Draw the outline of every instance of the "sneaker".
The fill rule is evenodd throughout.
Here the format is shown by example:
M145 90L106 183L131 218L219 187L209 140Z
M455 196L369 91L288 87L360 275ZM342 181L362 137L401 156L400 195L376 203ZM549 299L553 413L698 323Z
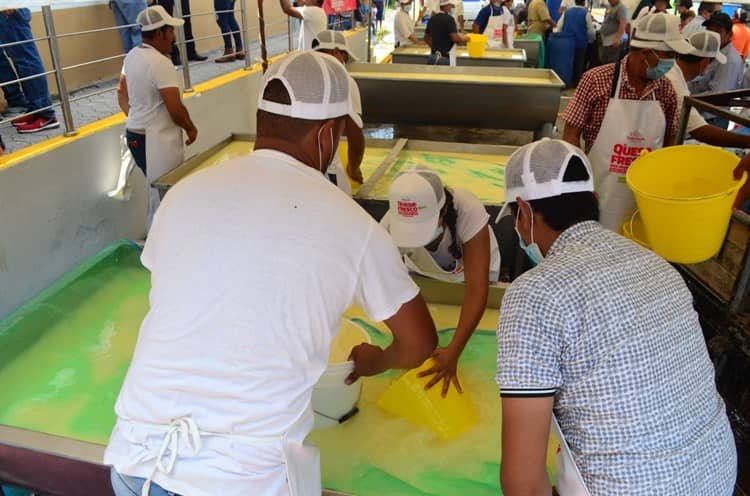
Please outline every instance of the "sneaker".
M216 59L215 60L216 63L225 63L232 62L236 59L234 53L229 53L231 54L226 54Z
M202 55L196 52L197 53L192 53L188 54L188 60L191 61L204 61L208 59L208 57L204 55Z
M10 105L7 109L5 113L14 114L26 113L28 111L28 107L23 106L19 105Z
M35 120L35 116L33 114L31 115L23 116L13 119L11 122L13 126L18 127L30 124L31 122Z
M235 58L238 60L242 60L244 59L246 54L244 50L242 50L240 51L235 53Z
M23 134L34 133L49 129L57 128L61 125L56 117L46 118L38 117L28 124L17 127L18 132Z

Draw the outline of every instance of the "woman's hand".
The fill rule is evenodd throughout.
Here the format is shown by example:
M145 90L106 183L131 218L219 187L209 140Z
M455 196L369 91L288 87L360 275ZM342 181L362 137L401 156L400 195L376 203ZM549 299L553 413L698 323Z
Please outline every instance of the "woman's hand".
M419 373L417 377L424 377L433 376L426 385L424 389L430 389L442 380L443 382L441 394L445 398L452 382L454 384L458 393L462 393L462 389L457 374L457 368L460 351L456 350L450 346L437 348L431 356L435 363L431 368Z

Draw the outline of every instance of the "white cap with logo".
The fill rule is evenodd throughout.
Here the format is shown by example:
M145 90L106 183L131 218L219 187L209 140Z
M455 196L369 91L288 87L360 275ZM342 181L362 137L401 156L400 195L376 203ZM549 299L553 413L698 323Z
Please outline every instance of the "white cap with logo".
M446 199L443 184L438 174L434 171L423 166L416 166L399 174L394 180L389 189L389 230L392 238L397 246L404 248L413 248L425 246L433 239L438 225L441 210L445 204Z
M688 36L687 40L694 48L694 52L691 54L698 57L711 58L715 58L719 64L725 64L727 61L726 56L720 51L721 47L721 39L719 34L715 32L706 30L701 30Z
M354 110L350 96L349 76L344 67L338 60L327 54L308 50L291 54L270 66L264 76L263 86L260 92L258 105L259 109L273 114L308 120L322 120L333 119L348 115L361 129L362 125L361 116ZM263 98L266 86L273 80L281 81L288 93L292 104L286 104L269 101Z
M175 27L184 25L184 20L175 18L169 15L163 7L159 5L146 8L138 14L136 22L141 26L142 31L152 31L160 28L164 26L171 26Z
M674 15L663 13L655 13L644 16L634 24L635 32L634 36L630 42L630 46L638 48L648 48L661 51L676 52L680 54L689 54L693 53L693 47L684 39L679 31L679 18Z

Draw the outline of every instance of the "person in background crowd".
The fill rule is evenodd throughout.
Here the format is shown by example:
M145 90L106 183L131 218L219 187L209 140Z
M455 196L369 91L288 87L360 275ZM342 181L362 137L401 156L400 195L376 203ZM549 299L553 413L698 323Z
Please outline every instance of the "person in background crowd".
M732 43L744 61L750 51L750 30L747 25L748 17L747 12L742 9L736 9L733 19L732 32Z
M325 369L333 339L340 329L342 314L355 301L373 321L384 321L394 337L387 348L363 343L352 348L353 369L345 384L392 369L417 368L433 351L437 343L435 327L419 289L410 277L386 231L358 204L331 185L323 175L335 153L347 115L353 116L346 69L328 55L302 50L272 64L264 75L258 100L256 149L250 154L197 173L178 183L165 197L140 258L151 274L150 309L140 329L135 352L116 404L117 421L103 459L112 468L112 482L116 495L159 494L242 496L321 495L320 451L305 439L313 428L312 391Z
M633 11L631 20L634 21L637 19L640 13L644 8L649 9L654 6L654 0L640 0L640 1Z
M191 41L194 37L192 30L192 21L190 4L190 0L180 0L181 4L182 17L185 22L184 29L186 44L186 50L189 61L205 61L209 57L199 54L196 50L195 41ZM171 17L174 13L174 4L175 0L158 0L156 4L161 5ZM180 55L177 45L172 48L171 57L174 65L181 65Z
M459 33L456 24L455 20L451 13L455 8L454 0L440 0L440 12L431 16L426 27L425 32L424 40L431 49L431 53L427 64L434 65L455 65L455 44L468 42L468 36Z
M497 381L502 401L502 446L501 483L504 496L552 494L546 463L550 430L559 431L567 442L559 451L567 463L558 468L556 486L561 495L587 495L732 496L737 472L737 451L724 403L716 388L715 375L691 292L677 270L659 256L599 224L599 207L593 184L595 173L582 151L560 140L542 140L521 147L507 160L505 190L506 210L514 216L521 243L539 264L517 278L504 294L497 332Z
M422 43L415 37L415 23L410 14L413 6L413 0L399 0L399 9L394 18L394 28L395 48L411 45L415 45ZM424 15L426 8L424 8L419 17L420 18Z
M585 7L586 0L575 0L575 6L567 8L558 22L554 32L563 32L573 37L575 41L575 49L573 69L572 87L576 86L585 69L587 49L589 44L595 40L595 31L593 25L593 21L590 14Z
M216 21L222 33L224 44L224 54L216 59L215 62L220 63L226 63L245 58L245 52L243 46L242 34L234 14L235 0L214 0L214 8L216 12ZM232 46L232 39L234 39L234 50Z
M630 41L630 53L618 63L604 65L590 70L583 75L573 97L562 117L565 124L563 140L580 147L582 137L586 153L595 171L596 190L600 197L601 224L618 233L625 219L629 219L636 208L632 193L623 179L632 161L643 148L654 149L672 145L677 132L678 118L677 97L671 82L664 77L674 63L675 53L690 53L694 48L679 34L677 17L670 14L650 14L636 22L636 36Z
M8 106L4 113L16 114L27 112L29 105L20 83L16 82L10 83L12 81L15 81L18 77L4 49L0 49L0 83L9 83L2 87L2 91Z
M696 18L696 13L691 10L687 11L679 14L680 18L680 24L679 28L681 33L684 33L684 28Z
M689 11L691 11L693 4L692 0L678 0L676 3L676 10L679 15L681 15Z
M484 34L488 39L488 47L493 48L500 48L508 46L508 18L502 0L492 0L489 4L481 9L478 13L472 25L472 32Z
M334 175L337 186L348 194L352 195L349 178L358 184L363 184L363 177L360 165L364 157L365 147L365 139L361 128L352 117L347 116L344 130L344 134L347 138L347 166L345 171L338 149L333 161L326 172L329 178ZM341 31L325 30L319 33L313 43L313 49L332 56L345 66L351 61L356 62L358 60L349 47L346 36ZM362 110L361 95L356 81L349 74L349 92L353 112L361 118Z
M373 0L375 7L376 12L375 19L375 25L376 33L382 29L382 23L384 19L385 9L385 5L383 0Z
M682 109L683 99L690 94L687 81L694 79L704 72L711 62L715 60L720 64L726 63L726 58L720 50L721 38L716 32L705 30L691 34L688 40L695 50L688 54L678 54L675 66L665 75L672 83L678 98L678 108ZM743 133L734 133L707 123L705 119L695 108L691 108L687 122L686 133L692 138L707 144L721 147L750 148L750 136ZM746 170L750 175L750 155L746 155L734 171L734 178L739 179ZM741 207L750 196L750 188L742 187L735 201L735 207Z
M299 31L299 35L297 49L301 51L312 49L312 45L313 41L320 32L327 29L327 17L325 12L322 8L323 0L301 0L302 7L293 7L290 0L280 0L280 4L283 12L289 16L301 20L301 25Z
M690 93L717 92L722 92L734 90L741 87L743 78L744 64L742 58L732 44L732 20L727 14L717 10L703 24L705 28L719 34L721 41L721 52L726 59L726 63L720 64L718 60L714 60L700 76L689 82ZM708 114L704 114L708 123L723 129L727 129L729 123L728 119Z
M599 58L601 63L605 64L617 62L622 56L626 42L627 13L627 9L621 0L609 0L609 6L606 11L599 33L600 37L600 43Z
M709 2L700 2L698 9L698 14L695 19L685 26L682 30L682 36L687 37L693 33L704 29L704 22L709 19L714 12L721 10L721 3Z
M393 181L389 189L389 209L381 221L400 251L407 268L411 271L436 280L464 283L465 292L454 336L448 345L437 348L433 354L435 363L431 369L420 372L419 377L432 376L425 387L430 388L442 382L441 393L445 397L452 384L458 392L463 392L457 374L459 358L481 319L486 307L490 282L498 282L501 271L501 254L496 234L490 226L488 213L481 201L467 189L445 186L436 171L422 165L417 165L400 173Z
M514 43L516 27L516 24L514 8L514 0L503 0L502 5L505 11L504 14L505 19L503 22L506 32L506 38L507 42L504 48L513 49L514 47Z
M666 13L671 7L669 0L654 0L653 5L649 7L650 6L643 6L637 14L636 20L646 15L654 13Z
M146 8L137 18L142 28L143 44L128 53L124 60L117 93L119 106L126 116L126 139L136 165L141 169L149 184L182 163L184 159L183 129L187 136L186 146L192 144L197 137L198 131L182 101L181 89L177 75L169 58L175 37L174 29L185 21L171 17L160 5ZM158 191L149 186L147 223L149 227L160 202Z
M575 5L575 1L573 0L562 0L558 11L560 16L562 16L567 8L573 7Z
M133 48L141 45L141 31L137 24L137 15L147 7L146 0L109 0L109 7L113 12L116 23L120 27L119 32L125 53L127 53Z
M6 46L5 52L14 65L18 79L31 78L20 83L30 115L15 118L12 122L18 132L23 134L34 133L49 129L58 128L60 125L54 110L51 108L52 102L43 63L35 42ZM5 44L15 43L35 39L31 30L31 11L26 8L0 10L0 43ZM14 95L18 100L20 95ZM6 73L4 77L12 75Z
M528 7L528 28L527 33L532 34L541 34L546 37L548 32L555 24L550 14L545 0L531 0Z

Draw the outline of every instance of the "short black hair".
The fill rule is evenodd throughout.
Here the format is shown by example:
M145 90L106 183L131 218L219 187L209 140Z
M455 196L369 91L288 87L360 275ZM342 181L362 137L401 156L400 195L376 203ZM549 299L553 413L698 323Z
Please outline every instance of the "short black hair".
M716 6L721 4L714 2L704 2L706 1L699 3L698 12L700 13L707 10L712 12L715 10Z
M574 193L567 193L557 196L533 200L529 202L534 212L539 213L550 228L559 232L581 222L599 220L599 207L597 198L593 192L578 192ZM582 181L588 180L590 176L582 160L574 155L570 160L563 178L563 182ZM517 212L518 205L514 202L510 205L515 216Z
M699 56L691 54L677 54L677 58L689 64L696 64L701 62L704 58L704 57Z
M586 1L587 0L575 0L575 4L578 5L585 5Z
M152 39L156 36L157 32L167 33L166 32L173 26L165 25L156 29L147 31L142 31L141 34L142 38L148 39Z

